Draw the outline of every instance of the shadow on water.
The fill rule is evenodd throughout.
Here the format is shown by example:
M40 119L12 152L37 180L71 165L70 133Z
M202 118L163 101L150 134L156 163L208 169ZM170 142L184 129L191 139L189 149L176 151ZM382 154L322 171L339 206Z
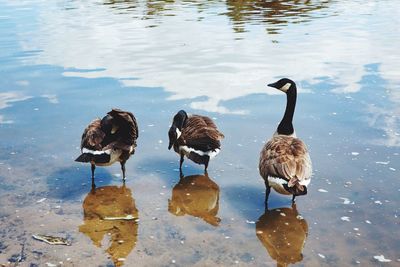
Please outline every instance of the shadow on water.
M260 188L247 186L229 186L223 188L222 191L224 195L224 199L228 201L231 206L235 207L243 217L247 220L251 221L255 221L259 215L260 211L264 211L265 193L265 187L261 186ZM291 198L286 198L275 193L271 192L269 200L269 204L270 208L288 205L291 203Z
M91 185L91 176L90 165L83 165L79 167L68 167L60 169L51 174L47 178L47 183L49 191L49 196L55 198L63 200L72 200L79 196L80 196L87 192ZM104 168L96 168L95 178L95 182L97 186L109 183L112 179L112 175Z
M115 266L122 266L126 258L134 248L136 246L138 229L138 219L139 214L131 190L124 185L122 186L106 186L94 188L87 194L83 202L83 207L84 219L83 224L79 226L79 231L88 236L96 247L102 248L102 242L105 237L109 239L109 246L106 251L110 255Z
M182 176L179 182L174 187L172 190L172 194L171 199L168 200L168 211L175 216L180 216L189 215L203 219L206 222L214 226L218 226L221 220L217 215L219 208L219 194L220 190L218 185L207 175L191 175L189 176Z
M160 177L168 182L175 181L180 179L179 168L179 157L180 156L176 155L176 159L156 158L147 159L137 163L139 173L145 173L147 174L151 172L156 172L161 173ZM203 173L205 168L200 165L197 165L191 162L186 161L183 165L182 171L184 174L188 174Z
M271 257L277 262L277 266L287 266L299 262L303 260L303 256L302 252L308 235L308 226L307 222L298 212L295 204L290 207L285 207L266 210L264 214L259 218L256 224L256 235Z

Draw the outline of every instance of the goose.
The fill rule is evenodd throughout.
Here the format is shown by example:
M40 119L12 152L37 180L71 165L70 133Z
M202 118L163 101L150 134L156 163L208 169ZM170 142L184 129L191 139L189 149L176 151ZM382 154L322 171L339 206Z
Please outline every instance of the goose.
M297 88L295 83L291 80L287 78L283 78L276 82L268 85L284 92L287 96L287 101L285 113L272 138L264 146L260 154L259 167L259 171L265 182L266 188L266 196L265 201L267 204L271 186L278 193L286 195L293 195L292 202L294 202L296 196L307 194L307 187L310 183L312 172L312 165L308 150L306 146L296 135L292 122L296 104Z
M258 220L256 223L256 235L266 249L273 260L277 261L277 267L289 266L289 264L293 264L303 260L303 256L302 252L308 235L308 226L307 222L298 212L295 204L293 203L291 208L287 207L283 207L270 210L266 207L265 212Z
M168 149L174 148L174 151L180 155L180 170L182 173L182 166L185 156L196 163L205 165L205 172L207 171L209 160L214 157L220 152L221 146L220 141L225 137L222 133L218 131L217 127L210 117L198 115L189 115L183 110L181 110L174 116L173 121L168 133L169 137L169 144Z
M92 179L92 184L94 184L94 173L96 166L109 166L118 161L120 163L123 176L123 181L125 181L125 163L133 153L134 154L136 146L136 141L138 137L138 128L136 120L132 113L118 109L112 109L108 114L101 119L98 118L92 121L85 129L82 135L81 146L81 155L74 161L87 163L91 163Z

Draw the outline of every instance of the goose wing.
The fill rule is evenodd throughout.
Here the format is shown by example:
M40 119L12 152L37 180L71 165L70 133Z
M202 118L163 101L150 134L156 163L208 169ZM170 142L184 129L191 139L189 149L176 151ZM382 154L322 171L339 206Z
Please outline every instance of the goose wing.
M118 132L118 138L116 143L121 145L123 147L128 146L136 146L136 141L139 135L138 127L136 119L131 112L123 111L119 109L112 109L108 114L112 116L116 123L119 127Z
M210 118L196 115L191 115L187 120L182 132L181 138L183 139L185 144L197 150L205 151L209 151L219 149L221 145L220 140L224 139L224 135L219 131L214 123Z
M99 150L103 149L101 144L105 136L105 134L101 129L101 120L99 119L95 119L86 127L82 135L81 145L81 149L86 148L93 150Z
M266 144L261 152L260 159L260 163L259 167L261 176L265 179L269 176L284 178L289 181L289 186L291 186L297 181L301 184L310 179L312 172L312 167L310 157L306 146L300 139L287 136L275 136Z

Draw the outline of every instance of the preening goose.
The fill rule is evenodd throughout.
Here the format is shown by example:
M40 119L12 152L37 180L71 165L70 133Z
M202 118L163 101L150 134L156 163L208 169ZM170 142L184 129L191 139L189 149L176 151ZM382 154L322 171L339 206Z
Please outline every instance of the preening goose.
M81 162L90 163L92 172L92 183L94 183L94 172L96 166L108 166L118 161L120 162L123 175L123 179L125 182L125 163L135 151L136 143L138 136L138 128L136 120L133 114L129 112L116 109L112 109L106 116L101 119L96 119L90 123L84 131L82 136L81 147L82 154L74 161Z
M205 165L205 172L209 164L209 160L217 155L220 151L221 144L220 141L225 137L222 133L218 131L217 127L213 121L209 117L197 115L188 115L183 109L174 116L172 124L169 130L169 144L168 149L174 148L174 151L180 154L180 170L182 170L182 166L185 156L196 163Z
M284 92L287 96L287 101L285 113L274 135L264 146L260 154L259 168L260 174L264 179L266 187L266 201L267 203L271 187L280 194L293 195L292 201L294 202L296 196L307 194L307 187L310 182L312 171L312 166L310 157L306 146L301 140L296 137L292 122L295 109L297 92L296 84L291 79L283 78L276 82L268 85Z

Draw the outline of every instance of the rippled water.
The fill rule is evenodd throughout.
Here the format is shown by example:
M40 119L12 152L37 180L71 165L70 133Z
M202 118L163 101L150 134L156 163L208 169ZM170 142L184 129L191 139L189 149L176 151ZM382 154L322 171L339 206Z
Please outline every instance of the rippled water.
M0 1L0 12L0 264L27 266L173 266L231 266L269 266L291 264L302 266L398 266L400 259L399 205L400 137L400 27L399 4L397 0L378 1L281 1ZM294 122L296 133L308 144L315 173L306 196L298 198L296 206L291 207L290 198L271 193L269 211L264 208L264 184L257 170L259 153L264 143L273 133L282 116L286 98L265 85L281 77L290 77L296 81L300 91ZM83 129L93 118L102 116L113 107L129 110L137 117L140 130L137 153L127 162L127 183L123 186L118 165L96 169L96 191L90 188L90 167L73 161L79 153L80 137ZM185 160L184 179L180 180L177 155L167 149L167 133L173 114L181 108L213 117L225 136L222 151L210 165L208 176L204 176L202 167ZM32 239L32 233L66 237L72 242L72 246L54 246ZM120 214L134 215L134 220L107 220Z

